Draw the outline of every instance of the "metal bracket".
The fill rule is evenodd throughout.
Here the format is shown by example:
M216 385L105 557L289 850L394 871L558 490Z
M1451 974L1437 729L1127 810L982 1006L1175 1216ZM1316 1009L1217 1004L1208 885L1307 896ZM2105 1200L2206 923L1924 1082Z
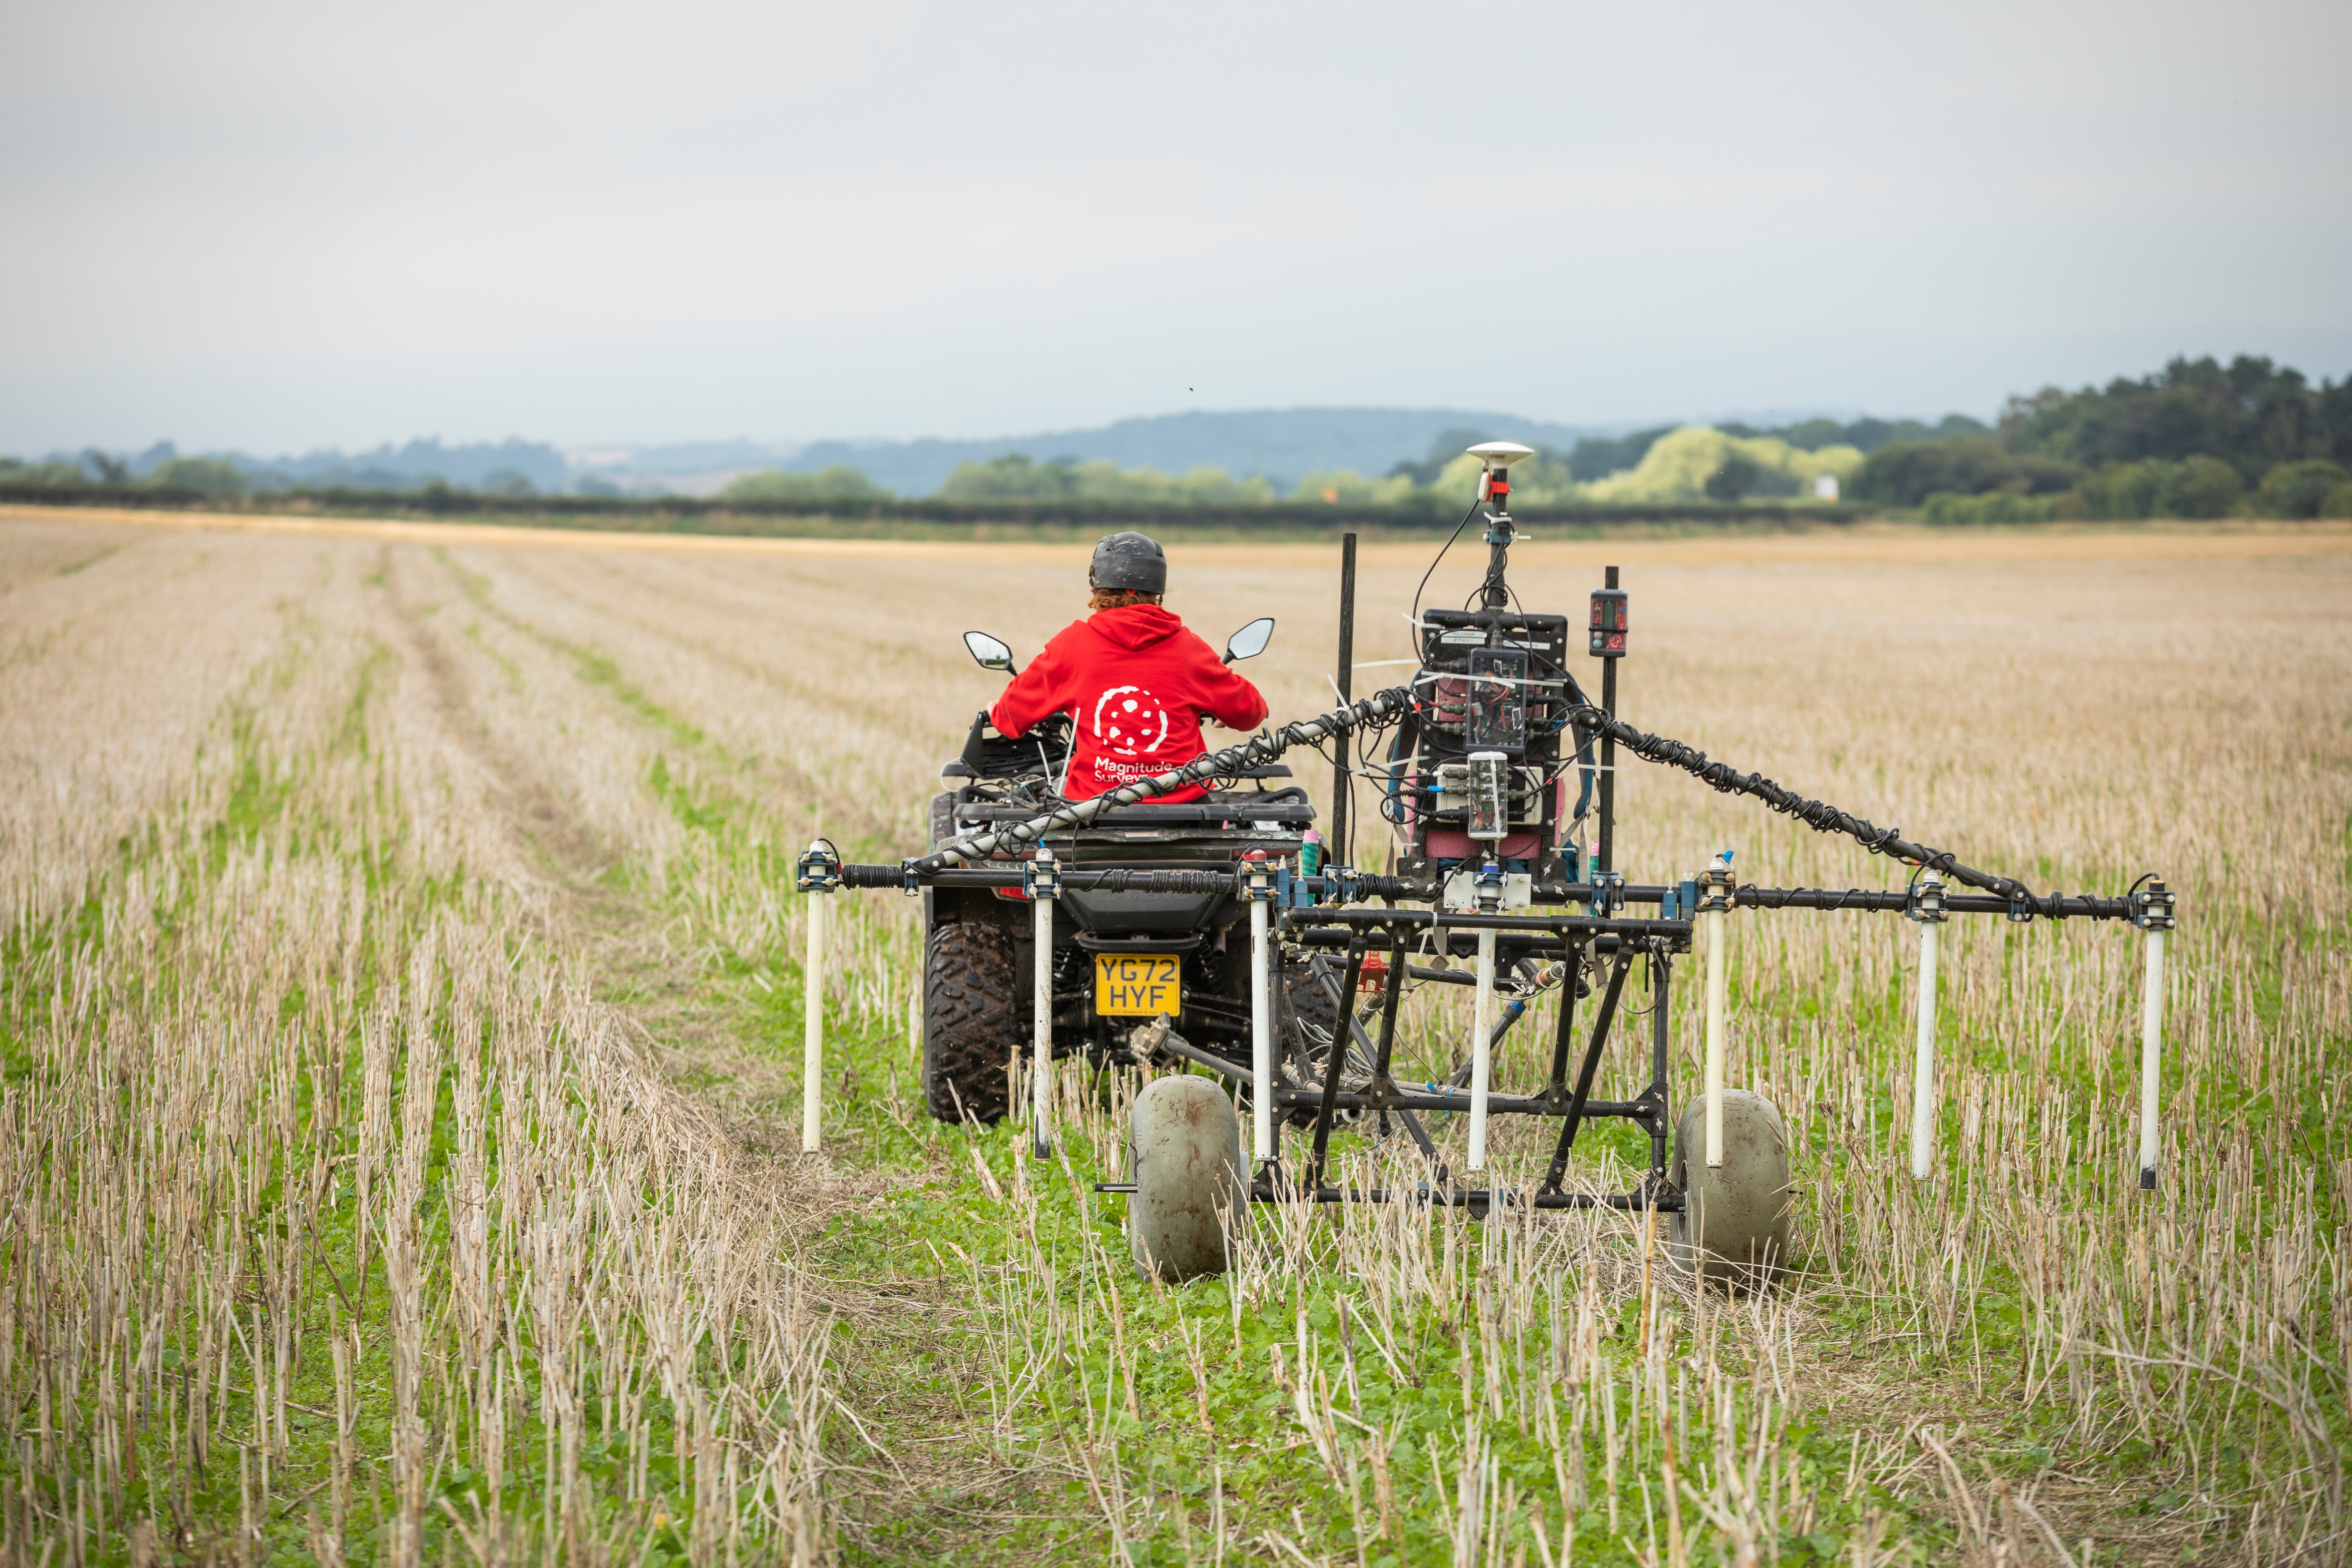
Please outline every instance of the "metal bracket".
M2037 917L2032 891L2021 884L2012 884L2005 917L2011 923L2025 924L2030 923Z
M1944 923L1948 919L1944 883L1938 876L1931 872L1922 876L1907 889L1907 904L1904 912L1906 919L1921 923Z
M2167 889L2161 880L2151 879L2144 889L2135 889L2128 897L2131 923L2144 931L2170 931L2175 929L2176 893Z
M1624 908L1626 881L1623 874L1614 871L1595 873L1593 882L1597 894L1592 902L1593 913L1601 918L1608 918Z
M1276 869L1267 860L1263 850L1254 851L1243 863L1235 895L1240 901L1278 903L1280 892Z
M796 862L795 888L803 892L832 892L842 886L842 861L838 852L829 840L820 838L812 842L810 847Z
M900 864L901 879L900 890L906 897L919 897L922 890L922 883L913 858L905 858Z
M1693 889L1693 914L1728 913L1734 907L1732 875L1728 867L1719 861L1711 865L1696 879L1685 881L1682 886Z
M1667 1106L1656 1085L1653 1084L1643 1090L1632 1103L1632 1114L1628 1119L1654 1134L1666 1131Z
M1023 884L1024 895L1032 900L1040 899L1050 900L1057 898L1060 889L1060 877L1055 860L1050 848L1041 844L1034 858L1024 863Z

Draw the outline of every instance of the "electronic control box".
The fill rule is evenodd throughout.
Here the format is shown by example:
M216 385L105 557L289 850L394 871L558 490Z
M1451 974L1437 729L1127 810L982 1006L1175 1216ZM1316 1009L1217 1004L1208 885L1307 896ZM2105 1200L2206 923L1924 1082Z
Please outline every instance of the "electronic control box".
M1409 755L1400 756L1411 860L1421 865L1473 861L1492 851L1512 869L1549 878L1559 849L1565 720L1569 708L1581 700L1566 664L1571 624L1567 616L1511 612L1424 610L1420 624L1422 669L1417 673ZM1470 788L1474 754L1504 757L1504 818L1500 835L1478 812L1478 793Z

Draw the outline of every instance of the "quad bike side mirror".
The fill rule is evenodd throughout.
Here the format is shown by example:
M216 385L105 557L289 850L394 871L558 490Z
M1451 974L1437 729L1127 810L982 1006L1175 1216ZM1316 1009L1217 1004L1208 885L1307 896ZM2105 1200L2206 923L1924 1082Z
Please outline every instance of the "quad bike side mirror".
M968 631L963 634L963 642L973 658L982 668L1012 675L1017 675L1009 646L994 637L977 631Z
M1230 664L1260 655L1269 644L1276 623L1270 617L1261 617L1244 625L1229 638L1223 657L1223 662Z

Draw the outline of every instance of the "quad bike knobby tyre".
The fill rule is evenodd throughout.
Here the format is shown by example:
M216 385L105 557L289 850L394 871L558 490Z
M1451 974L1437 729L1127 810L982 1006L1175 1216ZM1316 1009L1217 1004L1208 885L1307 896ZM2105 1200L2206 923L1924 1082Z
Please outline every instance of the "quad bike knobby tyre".
M1024 1020L1011 930L993 922L961 921L935 924L926 937L922 1084L927 1108L935 1118L953 1124L968 1115L985 1124L999 1121L1008 1110L1008 1068L1012 1054L1024 1037Z
M1685 1196L1685 1210L1670 1215L1669 1253L1675 1264L1687 1273L1697 1269L1705 1279L1753 1289L1769 1283L1785 1264L1791 1205L1785 1125L1776 1107L1762 1096L1742 1089L1724 1091L1723 1165L1710 1168L1706 1162L1706 1096L1688 1104L1677 1125L1669 1177Z
M1155 1079L1139 1093L1131 1111L1129 1155L1134 1191L1128 1199L1128 1228L1132 1255L1142 1272L1174 1283L1227 1269L1229 1237L1246 1209L1239 1121L1226 1094L1213 1079L1172 1075Z
M1295 1087L1319 1089L1328 1058L1329 1041L1345 1039L1340 1012L1326 985L1304 966L1286 967L1282 978L1286 1005L1282 1011L1283 1022L1276 1046L1278 1059L1286 1054ZM1317 1106L1295 1106L1284 1120L1294 1128L1312 1127L1318 1114Z

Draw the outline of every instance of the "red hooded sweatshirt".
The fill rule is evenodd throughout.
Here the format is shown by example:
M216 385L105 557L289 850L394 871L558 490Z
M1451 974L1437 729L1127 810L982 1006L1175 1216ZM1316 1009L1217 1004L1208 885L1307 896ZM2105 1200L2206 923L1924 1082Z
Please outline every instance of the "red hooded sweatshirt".
M991 721L1003 735L1018 738L1032 725L1055 712L1070 712L1075 719L1075 751L1064 789L1065 798L1076 802L1176 768L1205 752L1200 725L1203 714L1234 730L1250 731L1265 721L1268 706L1254 685L1233 671L1173 614L1158 605L1139 605L1096 613L1060 632L1007 689L991 711ZM1158 798L1171 801L1197 800L1207 792L1197 784Z

